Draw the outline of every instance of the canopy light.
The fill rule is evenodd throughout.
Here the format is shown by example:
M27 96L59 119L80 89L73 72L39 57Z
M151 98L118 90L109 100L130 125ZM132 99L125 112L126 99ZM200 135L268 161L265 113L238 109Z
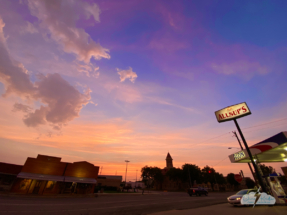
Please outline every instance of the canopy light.
M286 161L287 163L287 159L283 159L285 163Z

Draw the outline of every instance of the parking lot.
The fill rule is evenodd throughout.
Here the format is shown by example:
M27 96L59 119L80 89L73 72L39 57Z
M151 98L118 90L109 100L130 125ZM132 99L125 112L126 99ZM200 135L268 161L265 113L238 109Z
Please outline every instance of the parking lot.
M210 193L209 196L191 197L186 193L180 192L155 192L153 193L145 193L144 195L138 194L128 194L100 195L97 197L49 197L42 197L32 196L28 197L24 196L0 196L0 207L1 209L0 214L26 214L33 214L54 215L58 214L69 215L82 215L105 214L115 214L119 215L124 214L131 214L135 215L139 214L148 214L165 211L176 210L181 210L202 207L226 202L226 198L233 193Z

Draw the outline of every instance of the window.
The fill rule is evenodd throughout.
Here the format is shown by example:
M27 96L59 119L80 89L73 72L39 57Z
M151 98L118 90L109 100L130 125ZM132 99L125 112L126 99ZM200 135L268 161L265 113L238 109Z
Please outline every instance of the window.
M20 183L20 190L24 190L28 189L29 186L31 182L31 179L23 179Z
M239 195L243 195L248 193L248 190L242 190L237 193L235 194Z
M52 190L54 187L56 183L56 181L48 181L46 187L47 190Z

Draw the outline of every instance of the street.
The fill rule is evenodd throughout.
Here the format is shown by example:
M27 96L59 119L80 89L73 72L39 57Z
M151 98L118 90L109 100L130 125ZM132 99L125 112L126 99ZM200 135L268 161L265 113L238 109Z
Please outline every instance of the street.
M191 197L186 193L182 192L157 192L143 195L139 194L125 194L103 195L96 197L43 197L11 196L0 196L0 207L1 209L0 214L13 214L21 215L33 214L54 215L58 214L65 215L82 215L105 214L116 214L118 215L129 214L133 215L148 214L164 211L177 210L181 210L202 207L222 203L226 203L226 198L234 193L210 193L209 196Z
M243 215L241 214L248 215L271 215L269 214L276 215L285 215L287 211L287 207L285 206L274 206L272 207L264 206L246 207L234 207L227 203L223 203L225 204L219 204L206 207L202 207L198 208L179 211L180 210L175 210L156 213L149 214L152 215L191 215L189 214L204 215L209 214L209 215L213 214L224 215Z

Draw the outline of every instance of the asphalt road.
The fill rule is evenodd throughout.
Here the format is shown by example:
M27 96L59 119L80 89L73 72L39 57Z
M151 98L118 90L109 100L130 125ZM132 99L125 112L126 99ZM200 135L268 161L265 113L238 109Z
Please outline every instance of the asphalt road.
M276 206L270 207L261 205L261 206L258 205L253 208L252 206L246 207L234 207L231 205L227 203L223 204L220 204L214 205L207 207L203 207L192 209L184 210L180 211L176 210L161 212L150 214L151 215L191 215L189 214L204 215L214 214L223 215L275 215L286 215L287 213L287 207L285 206Z
M190 197L187 193L173 192L160 192L156 194L146 194L142 195L134 194L127 194L105 195L90 198L84 197L61 198L49 197L44 197L36 198L38 197L10 196L0 196L0 214L31 215L37 214L46 215L89 215L98 214L102 215L111 214L124 215L122 214L133 215L149 214L162 211L177 210L181 210L193 208L203 207L216 204L226 203L226 198L234 193L210 193L209 196L202 196L198 197L194 196Z

